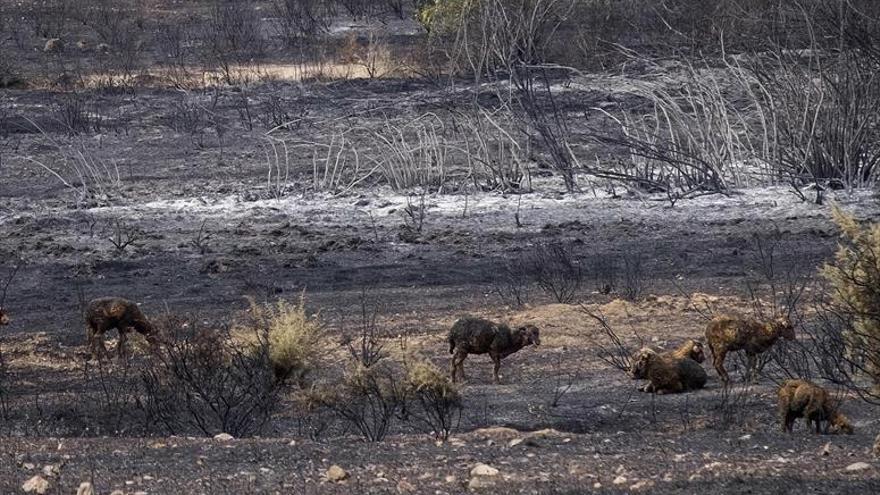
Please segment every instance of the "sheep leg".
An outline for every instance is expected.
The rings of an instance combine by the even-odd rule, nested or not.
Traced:
[[[493,355],[491,357],[493,361],[494,365],[493,372],[494,383],[498,384],[500,380],[499,375],[501,360],[500,356]]]
[[[755,383],[757,376],[757,355],[753,353],[747,351],[747,366],[746,379],[748,383]]]
[[[100,359],[108,353],[104,340],[104,330],[102,325],[90,323],[87,331],[88,337],[88,344],[92,359]]]
[[[451,367],[452,381],[456,383],[456,376],[460,376],[462,380],[466,379],[465,376],[463,366],[463,362],[467,354],[457,352],[452,356],[451,363]]]
[[[126,353],[126,345],[127,339],[128,329],[120,328],[119,331],[119,335],[117,351],[117,355],[119,359],[124,358]]]
[[[720,377],[725,383],[729,382],[729,376],[724,367],[724,362],[726,355],[726,350],[722,349],[718,349],[717,351],[712,347],[713,361],[713,365]]]

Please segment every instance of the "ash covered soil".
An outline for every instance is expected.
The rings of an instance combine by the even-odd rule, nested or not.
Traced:
[[[598,358],[601,329],[575,305],[555,304],[535,286],[524,308],[516,308],[496,293],[503,273],[537,245],[559,242],[569,247],[588,274],[609,259],[639,259],[641,302],[624,302],[617,286],[607,295],[600,276],[588,278],[575,300],[606,315],[634,349],[637,334],[654,346],[667,348],[704,333],[705,319],[692,302],[707,297],[718,308],[748,311],[747,281],[755,268],[755,236],[777,236],[780,259],[810,272],[833,254],[837,237],[828,206],[801,201],[784,186],[742,188],[729,195],[680,200],[673,208],[660,196],[611,196],[601,182],[583,178],[584,193],[571,194],[547,171],[536,166],[532,192],[507,195],[495,192],[424,194],[424,226],[415,235],[403,228],[405,210],[422,198],[375,185],[335,195],[305,191],[313,161],[310,152],[295,155],[291,192],[275,199],[268,185],[262,132],[230,132],[221,149],[208,132],[207,144],[195,145],[191,136],[160,125],[176,103],[176,92],[157,89],[100,100],[109,130],[89,138],[92,152],[116,162],[122,174],[121,186],[81,199],[32,160],[5,160],[0,171],[0,248],[7,273],[18,256],[25,261],[13,280],[4,303],[14,321],[0,335],[8,376],[11,417],[0,424],[0,493],[17,493],[31,476],[45,476],[55,493],[72,493],[81,482],[92,480],[99,493],[410,493],[514,492],[533,493],[635,492],[666,493],[873,493],[880,489],[880,466],[869,452],[880,427],[875,409],[851,396],[843,407],[857,428],[853,436],[813,436],[801,425],[790,435],[777,432],[774,380],[763,376],[755,386],[736,385],[734,398],[725,397],[713,369],[706,390],[671,397],[637,393],[636,383]],[[485,355],[468,357],[462,423],[450,441],[442,444],[400,425],[384,442],[368,443],[350,435],[309,439],[295,416],[282,408],[261,438],[222,440],[193,437],[148,437],[98,428],[83,413],[100,386],[87,378],[80,299],[116,294],[140,302],[148,315],[165,311],[206,315],[220,321],[248,308],[244,297],[304,299],[335,335],[349,334],[364,291],[383,303],[382,324],[391,347],[400,335],[445,370],[448,365],[446,330],[464,312],[541,327],[542,346],[521,350],[503,361],[501,384],[491,384],[491,363]],[[307,87],[275,84],[254,91],[279,92],[309,109],[302,127],[288,132],[305,142],[328,137],[337,121],[357,119],[361,127],[380,125],[389,114],[402,120],[438,107],[450,94],[424,85],[381,81]],[[55,164],[66,137],[50,129],[42,131],[6,119],[18,156]],[[59,96],[23,90],[8,92],[17,114],[50,124],[46,101]],[[862,220],[877,221],[880,209],[872,191],[829,193],[832,199]],[[614,84],[598,77],[569,98],[582,102],[606,99]],[[346,480],[332,481],[325,475],[332,464],[346,470]],[[480,462],[499,470],[494,476],[471,476]],[[216,112],[233,120],[236,110],[221,104]],[[130,234],[135,239],[122,250],[113,245]],[[738,380],[743,371],[733,361],[727,366]],[[569,384],[567,392],[552,405],[556,390]]]

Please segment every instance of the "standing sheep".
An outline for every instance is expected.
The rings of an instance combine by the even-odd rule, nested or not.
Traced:
[[[684,392],[703,388],[707,380],[707,375],[701,364],[689,357],[677,358],[670,354],[661,354],[649,348],[643,348],[634,355],[631,374],[634,379],[648,379],[650,383],[638,390],[660,394]]]
[[[729,376],[724,367],[724,361],[728,352],[741,350],[745,350],[748,360],[748,366],[747,375],[748,379],[753,380],[757,365],[757,355],[767,351],[781,336],[787,340],[795,340],[794,328],[788,318],[781,317],[769,322],[762,322],[749,318],[743,318],[727,315],[722,315],[712,319],[706,328],[706,337],[713,359],[713,365],[724,382],[729,382]]]
[[[116,328],[119,333],[117,351],[120,358],[125,352],[125,346],[127,333],[134,330],[145,336],[152,346],[156,346],[159,342],[158,334],[154,327],[135,303],[125,299],[116,297],[106,297],[92,300],[88,305],[85,314],[89,349],[93,357],[99,357],[98,348],[103,352],[99,353],[105,355],[107,351],[104,341],[104,333],[111,329]]]
[[[796,418],[805,418],[808,428],[815,422],[815,433],[828,433],[830,425],[832,434],[840,432],[849,434],[853,434],[853,428],[848,419],[838,411],[837,405],[832,401],[824,388],[804,380],[787,380],[780,387],[778,391],[778,411],[783,432],[791,432]]]
[[[499,373],[501,359],[512,354],[529,345],[540,345],[539,329],[533,325],[526,325],[513,330],[504,324],[497,324],[485,319],[470,316],[466,316],[456,321],[449,333],[448,340],[450,347],[449,353],[453,354],[451,362],[451,377],[454,382],[458,374],[465,379],[463,363],[468,354],[489,354],[494,364],[494,370],[493,374],[495,383],[499,381]]]

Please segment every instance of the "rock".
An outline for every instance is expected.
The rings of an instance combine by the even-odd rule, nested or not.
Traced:
[[[64,43],[61,39],[57,38],[52,38],[47,40],[44,46],[44,52],[51,53],[58,53],[64,51]]]
[[[221,433],[214,436],[214,440],[225,442],[233,440],[234,438],[233,436],[227,433]]]
[[[328,481],[333,482],[340,482],[345,480],[349,478],[349,474],[344,469],[339,466],[334,464],[326,471],[325,475]]]
[[[634,491],[638,491],[651,488],[654,486],[654,482],[650,480],[641,480],[630,486],[630,490]]]
[[[110,495],[125,495],[123,491],[121,490],[115,490],[111,492]]]
[[[524,442],[522,438],[514,438],[508,443],[508,447],[514,447]]]
[[[831,443],[829,442],[824,445],[820,451],[820,455],[823,456],[829,456],[831,453]]]
[[[848,472],[859,472],[867,470],[871,468],[871,465],[865,462],[856,462],[846,466],[845,471]]]
[[[619,485],[624,484],[628,482],[628,480],[625,476],[621,475],[619,475],[611,482],[615,485]]]
[[[596,490],[600,490],[602,487],[602,486],[601,482],[598,482],[598,481],[593,484],[593,488]]]
[[[444,479],[446,483],[455,483],[457,480],[456,476],[452,475],[447,475]]]
[[[92,483],[85,481],[87,482],[82,482],[77,490],[76,495],[95,495],[95,491]]]
[[[58,466],[49,464],[50,465],[46,465],[42,468],[42,472],[44,476],[49,477],[54,477],[58,475],[59,474],[59,470]]]
[[[485,488],[490,488],[495,486],[495,482],[494,478],[489,477],[485,476],[476,476],[471,478],[468,484],[468,489],[475,490]]]
[[[397,484],[397,491],[400,493],[408,493],[416,491],[416,487],[412,484],[406,480],[400,480]]]
[[[499,474],[499,470],[488,465],[482,463],[478,463],[472,468],[470,472],[471,476],[495,476]]]
[[[36,475],[25,482],[22,486],[22,490],[26,493],[34,493],[38,495],[42,495],[48,492],[49,486],[49,482],[40,476]]]

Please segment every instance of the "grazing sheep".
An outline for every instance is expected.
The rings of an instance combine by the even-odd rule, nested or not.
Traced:
[[[499,373],[501,359],[520,350],[524,347],[533,344],[540,345],[539,329],[533,325],[526,325],[513,330],[504,324],[497,324],[485,319],[467,316],[456,321],[449,333],[448,340],[452,356],[451,377],[454,382],[458,373],[465,379],[463,363],[468,354],[489,354],[494,363],[494,382],[499,382]]]
[[[633,364],[631,370],[631,374],[634,379],[649,379],[649,384],[639,389],[643,391],[661,394],[672,393],[677,393],[700,389],[704,387],[707,380],[707,374],[700,364],[690,357],[676,358],[669,354],[660,354],[649,348],[643,348],[633,356]]]
[[[754,379],[757,362],[757,356],[770,348],[780,336],[788,340],[796,339],[794,329],[790,321],[785,316],[769,322],[762,322],[749,318],[742,318],[726,315],[722,315],[714,318],[708,325],[706,331],[706,337],[713,359],[713,365],[723,381],[728,382],[729,376],[724,367],[724,361],[728,352],[741,350],[745,350],[748,358],[747,378]]]
[[[154,327],[135,303],[122,298],[114,297],[92,299],[86,308],[85,318],[88,326],[87,333],[89,349],[93,357],[100,357],[97,351],[99,347],[102,355],[107,353],[104,341],[104,333],[111,329],[116,328],[119,333],[119,338],[117,350],[120,357],[124,354],[127,333],[134,330],[144,335],[151,345],[156,346],[160,341],[158,333]]]
[[[675,350],[665,355],[678,359],[689,358],[699,363],[703,363],[705,359],[704,348],[702,343],[693,339],[689,339]]]
[[[780,387],[778,391],[778,408],[782,432],[791,432],[796,419],[802,417],[806,419],[808,428],[815,422],[815,433],[828,433],[830,425],[832,433],[840,433],[853,434],[853,428],[848,419],[838,411],[837,405],[830,398],[826,390],[820,386],[804,380],[787,380]]]
[[[3,308],[0,308],[0,326],[8,325],[11,321],[7,311]]]

